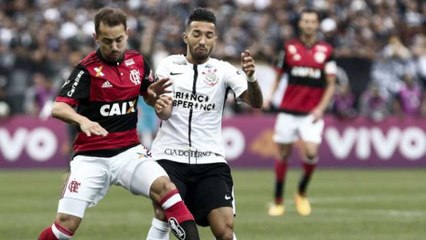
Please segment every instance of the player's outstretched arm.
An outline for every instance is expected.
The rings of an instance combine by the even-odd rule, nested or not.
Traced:
[[[248,87],[246,91],[242,93],[241,98],[242,98],[244,102],[248,103],[251,107],[256,108],[261,108],[263,104],[263,96],[255,74],[255,64],[254,59],[253,59],[249,50],[245,50],[241,55],[241,65],[243,70],[247,76],[248,77],[247,82],[248,80]]]

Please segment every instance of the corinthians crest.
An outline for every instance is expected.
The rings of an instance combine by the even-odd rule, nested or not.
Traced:
[[[137,85],[141,84],[141,80],[139,70],[133,69],[130,72],[130,80],[136,85]]]
[[[218,69],[207,69],[207,70],[202,72],[202,73],[205,77],[204,78],[204,82],[209,85],[212,86],[216,85],[218,81],[218,78],[216,74],[217,70]]]

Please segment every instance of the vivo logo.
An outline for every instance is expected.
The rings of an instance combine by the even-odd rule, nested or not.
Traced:
[[[29,155],[28,156],[38,162],[43,162],[49,160],[54,155],[58,148],[58,141],[54,133],[50,129],[42,127],[38,127],[30,130],[25,128],[19,128],[12,134],[6,129],[0,127],[0,155],[2,155],[6,161],[10,162],[14,162],[18,160],[21,155],[25,152]]]
[[[358,128],[348,127],[343,132],[339,133],[337,129],[333,127],[330,127],[325,130],[324,138],[336,159],[343,161],[347,159],[352,151],[353,151],[356,157],[364,161],[369,159],[374,151],[379,159],[388,160],[398,151],[401,155],[401,156],[409,160],[416,161],[421,159],[426,154],[426,136],[424,130],[418,127],[410,127],[403,129],[392,127],[385,131],[377,127],[369,128],[362,127]]]

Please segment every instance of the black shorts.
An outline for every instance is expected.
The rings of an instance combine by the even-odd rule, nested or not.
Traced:
[[[233,182],[229,166],[225,163],[200,164],[196,165],[179,163],[167,160],[159,160],[158,163],[163,167],[170,177],[172,181],[177,187],[188,208],[193,215],[197,224],[201,226],[208,226],[207,216],[211,210],[222,207],[234,207]]]

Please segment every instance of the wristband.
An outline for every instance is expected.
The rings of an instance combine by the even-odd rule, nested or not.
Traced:
[[[257,81],[256,75],[254,73],[253,75],[247,78],[247,81],[252,83]]]

